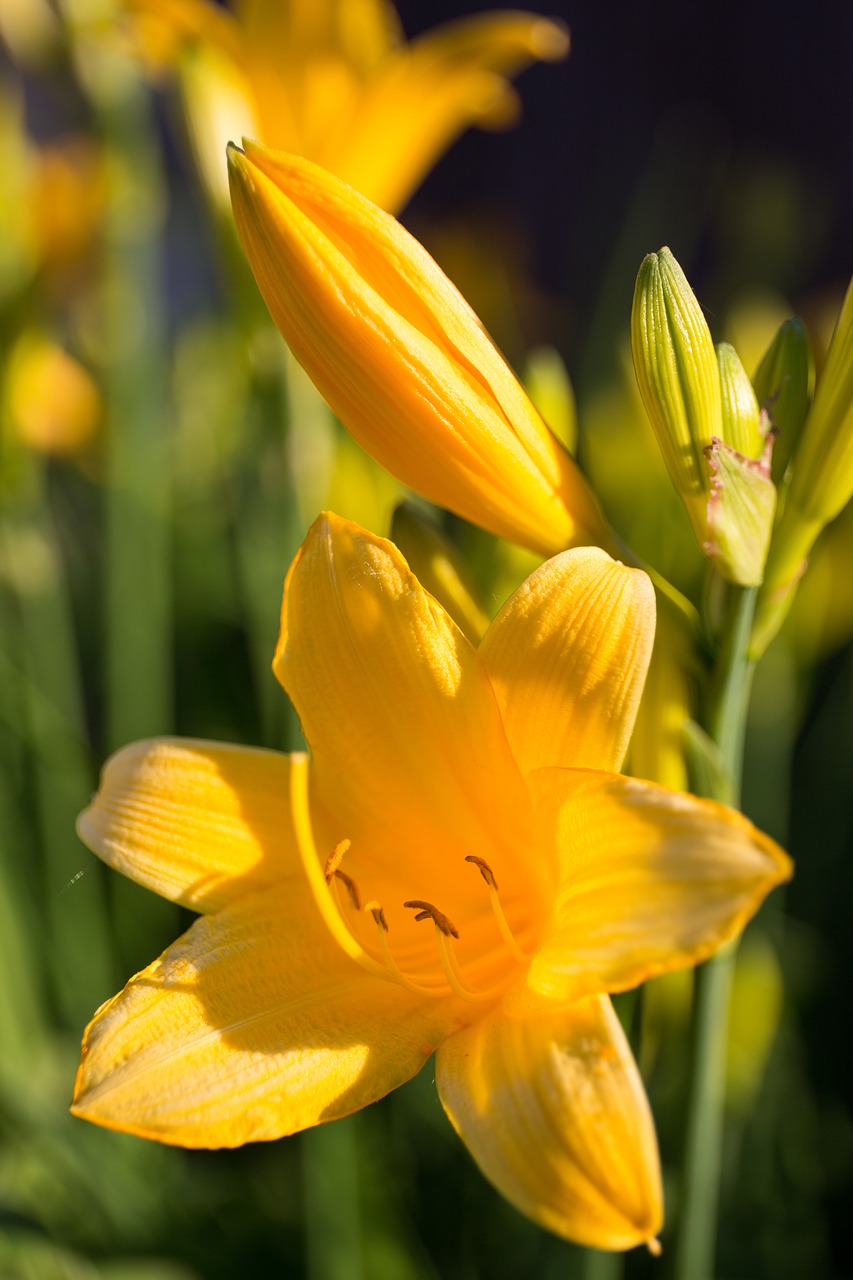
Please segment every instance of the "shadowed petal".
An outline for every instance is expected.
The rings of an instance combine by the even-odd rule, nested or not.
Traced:
[[[650,657],[655,629],[655,595],[647,574],[614,561],[600,548],[579,548],[554,557],[534,572],[508,600],[487,632],[479,649],[497,696],[509,742],[520,767],[524,773],[541,766],[582,767],[616,770],[621,765],[634,722]]]
[[[484,1174],[515,1206],[545,1228],[581,1244],[604,1249],[625,1249],[654,1238],[662,1219],[660,1170],[652,1119],[637,1067],[608,998],[595,996],[568,1006],[541,1001],[524,1016],[507,1016],[499,1010],[442,1043],[436,1058],[436,1082],[446,1112]]]
[[[790,877],[791,867],[787,854],[739,813],[718,803],[667,790],[656,784],[612,774],[555,769],[539,771],[528,779],[538,802],[543,829],[557,843],[562,861],[561,883],[555,906],[556,928],[531,963],[530,988],[562,1000],[597,991],[627,989],[655,974],[702,961],[745,926],[771,888]]]
[[[400,987],[371,976],[344,956],[319,918],[306,888],[296,885],[265,890],[201,920],[96,1014],[86,1033],[73,1106],[74,1113],[104,1126],[183,1146],[214,1148],[279,1137],[351,1113],[384,1095],[415,1074],[443,1035],[458,1025],[446,1004],[424,1003]]]
[[[236,896],[302,871],[295,848],[289,809],[290,759],[281,753],[198,740],[162,738],[137,742],[118,751],[105,763],[98,792],[78,820],[78,835],[90,849],[116,870],[166,898],[200,912],[215,911]]]

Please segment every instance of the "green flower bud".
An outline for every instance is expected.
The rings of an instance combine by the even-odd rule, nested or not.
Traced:
[[[673,483],[684,501],[699,544],[725,578],[742,586],[760,584],[775,512],[776,492],[770,478],[760,408],[751,384],[733,348],[723,343],[716,352],[704,315],[678,263],[667,248],[645,258],[637,279],[632,317],[632,340],[638,385]]]
[[[706,541],[706,508],[711,481],[702,454],[711,439],[722,435],[721,389],[716,354],[706,320],[680,266],[668,248],[646,257],[637,276],[632,313],[632,345],[638,386],[672,480],[687,509],[700,546]]]
[[[812,360],[804,324],[800,318],[792,317],[781,325],[761,361],[753,378],[753,386],[759,403],[768,416],[774,430],[774,441],[771,473],[778,484],[784,476],[808,411],[813,374]]]
[[[722,438],[729,445],[747,458],[756,459],[764,453],[766,442],[765,434],[762,430],[760,406],[751,382],[734,348],[729,343],[719,343],[716,349],[721,382],[722,418]]]
[[[762,592],[758,603],[751,650],[758,656],[767,646],[787,614],[797,583],[806,566],[806,559],[820,531],[841,512],[853,494],[853,282],[850,283],[822,371],[818,379],[814,399],[790,462],[790,477],[783,511],[773,537]]]

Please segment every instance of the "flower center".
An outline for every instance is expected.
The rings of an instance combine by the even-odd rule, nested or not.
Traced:
[[[427,899],[407,899],[401,906],[415,912],[414,920],[433,924],[440,971],[419,963],[414,974],[394,956],[390,940],[390,930],[384,906],[375,898],[364,903],[356,881],[341,867],[352,842],[345,838],[334,846],[321,871],[311,824],[308,797],[307,757],[292,757],[291,796],[295,835],[306,876],[324,921],[348,955],[369,972],[417,994],[438,999],[451,993],[470,1004],[493,1001],[507,986],[508,977],[497,983],[467,982],[454,944],[460,940],[460,931],[445,912]],[[477,867],[488,890],[489,911],[479,913],[479,922],[487,914],[504,946],[504,958],[499,967],[505,973],[529,962],[530,957],[519,944],[501,904],[496,876],[484,858],[470,854],[464,859]],[[376,937],[363,943],[365,915],[371,917]]]

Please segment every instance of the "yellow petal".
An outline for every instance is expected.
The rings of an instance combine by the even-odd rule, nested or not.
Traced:
[[[276,887],[242,899],[217,914],[203,917],[175,944],[98,1012],[85,1035],[73,1106],[74,1113],[95,1123],[173,1144],[195,1147],[219,1147],[278,1137],[359,1110],[413,1076],[454,1021],[443,1005],[422,1003],[398,986],[370,976],[345,956],[319,919],[306,886]]]
[[[557,555],[532,574],[505,604],[479,648],[495,690],[510,744],[523,772],[543,766],[584,767],[614,770],[621,765],[635,718],[652,649],[655,625],[655,602],[652,584],[643,572],[622,566],[598,548],[583,548]]]
[[[247,142],[245,154],[232,147],[229,153],[233,204],[239,234],[274,321],[321,393],[359,443],[397,478],[433,501],[498,534],[548,555],[573,542],[602,542],[608,537],[595,500],[574,463],[549,431],[468,306],[421,246],[393,219],[349,187],[309,162]]]
[[[329,815],[328,841],[351,840],[345,869],[359,879],[363,897],[380,897],[375,875],[391,875],[405,897],[427,898],[452,915],[446,889],[449,883],[473,901],[482,901],[482,886],[463,864],[465,853],[514,861],[523,857],[524,832],[529,830],[529,799],[506,742],[493,693],[474,649],[438,603],[423,590],[395,546],[330,513],[317,519],[292,565],[285,588],[281,634],[273,668],[293,700],[312,752],[314,808]]]
[[[632,988],[652,975],[704,960],[741,929],[773,886],[791,877],[791,864],[786,854],[739,813],[717,803],[674,792],[652,783],[610,774],[554,769],[539,772],[528,779],[538,804],[544,838],[556,841],[562,861],[561,885],[555,903],[556,927],[531,964],[529,984],[532,989],[562,1000],[598,991]]]
[[[662,1219],[661,1179],[653,1124],[638,1070],[608,998],[594,997],[569,1005],[541,1001],[525,1016],[508,1016],[499,1010],[443,1042],[436,1057],[436,1081],[445,1111],[484,1174],[513,1205],[545,1228],[584,1245],[604,1249],[626,1249],[654,1238]]]
[[[78,820],[78,834],[90,849],[116,870],[166,898],[200,912],[216,910],[239,895],[290,876],[302,874],[293,836],[289,806],[290,761],[286,755],[257,749],[192,740],[155,739],[132,744],[113,755],[103,768],[100,789]]]
[[[435,162],[469,124],[499,128],[515,122],[518,112],[517,98],[506,80],[537,59],[556,60],[568,53],[568,35],[561,26],[530,13],[484,14],[449,23],[420,37],[387,60],[366,91],[337,153],[327,149],[312,156],[382,207],[392,211],[401,207]]]

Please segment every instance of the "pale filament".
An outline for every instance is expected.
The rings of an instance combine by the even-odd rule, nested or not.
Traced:
[[[518,962],[522,964],[528,964],[531,958],[519,945],[514,936],[507,920],[498,896],[496,879],[489,865],[481,858],[475,855],[467,855],[464,860],[477,866],[488,888],[490,903],[502,937],[508,948]]]
[[[378,901],[373,900],[365,904],[364,910],[372,915],[377,927],[378,941],[381,954],[390,971],[402,986],[416,994],[434,997],[441,993],[434,987],[427,987],[415,982],[402,973],[391,952],[387,939],[388,927],[384,912]]]

